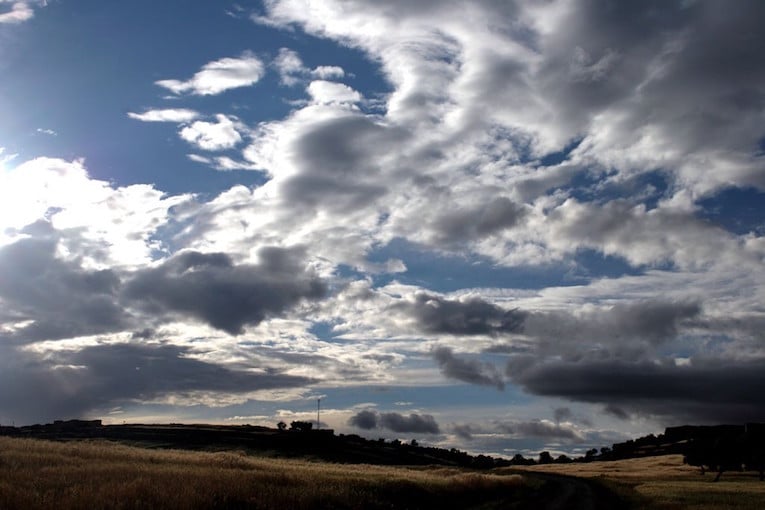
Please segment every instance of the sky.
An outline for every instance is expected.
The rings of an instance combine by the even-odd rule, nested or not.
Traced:
[[[321,426],[373,438],[393,438],[504,456],[548,451],[574,454],[683,423],[765,422],[765,2],[752,1],[476,0],[402,1],[344,0],[184,1],[0,0],[0,424],[26,424],[73,418],[102,418],[107,422],[170,422],[275,425],[278,421],[313,420],[321,398]]]

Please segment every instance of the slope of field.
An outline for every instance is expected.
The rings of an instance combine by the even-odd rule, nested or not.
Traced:
[[[690,509],[697,510],[742,509],[761,510],[765,504],[765,482],[760,482],[756,473],[725,472],[719,482],[713,482],[714,474],[702,475],[698,468],[684,465],[682,455],[668,455],[615,461],[565,464],[551,464],[523,467],[525,471],[541,473],[552,473],[599,480],[625,494],[635,491],[640,499],[637,503],[640,507],[649,505],[663,509]],[[500,468],[492,472],[502,473],[506,468]]]
[[[287,459],[260,458],[235,452],[203,452],[143,449],[104,441],[75,441],[63,443],[33,439],[0,438],[0,509],[143,508],[245,508],[268,509],[361,508],[525,508],[524,502],[535,497],[533,483],[516,474],[506,473],[498,474],[478,473],[455,468],[431,467],[406,468],[363,465],[343,465]]]

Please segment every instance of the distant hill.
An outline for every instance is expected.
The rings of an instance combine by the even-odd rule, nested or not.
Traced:
[[[101,420],[60,420],[50,424],[16,427],[0,427],[0,435],[55,440],[102,439],[151,448],[166,448],[208,451],[238,450],[274,457],[310,459],[341,463],[361,463],[383,465],[437,465],[486,469],[518,465],[579,463],[597,461],[611,461],[681,453],[689,464],[717,472],[746,469],[763,472],[765,468],[765,424],[698,426],[687,425],[666,428],[664,434],[652,434],[598,449],[594,448],[581,457],[573,458],[564,455],[554,458],[547,452],[541,452],[538,459],[528,459],[517,453],[511,460],[483,455],[472,455],[460,450],[421,446],[414,441],[407,443],[399,441],[372,440],[353,434],[336,434],[331,429],[313,430],[310,422],[293,422],[291,428],[274,428],[246,425],[175,424],[139,424],[103,425]]]
[[[288,430],[246,425],[237,426],[229,425],[186,424],[150,425],[143,424],[103,425],[101,420],[67,420],[49,424],[18,427],[0,427],[0,435],[54,440],[103,439],[152,448],[167,448],[211,451],[228,450],[241,450],[275,457],[304,458],[343,463],[363,463],[383,465],[437,465],[479,468],[485,469],[512,465],[509,460],[482,455],[475,456],[454,448],[448,449],[420,446],[414,441],[407,443],[399,441],[371,440],[355,435],[336,435],[333,430],[315,430],[299,427]]]

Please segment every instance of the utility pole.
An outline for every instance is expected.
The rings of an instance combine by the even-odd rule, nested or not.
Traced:
[[[320,429],[320,406],[321,398],[318,398],[317,401],[317,430]]]

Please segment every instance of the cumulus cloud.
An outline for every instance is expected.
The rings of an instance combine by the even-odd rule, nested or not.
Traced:
[[[34,8],[38,6],[46,6],[46,0],[28,0],[24,1],[4,0],[0,3],[0,24],[17,24],[28,20],[34,17]],[[2,4],[10,4],[9,10]]]
[[[262,61],[251,52],[246,51],[239,57],[229,57],[207,63],[193,77],[186,81],[182,81],[171,79],[157,81],[156,84],[171,91],[175,94],[181,94],[188,93],[194,95],[216,95],[231,89],[250,86],[258,82],[263,76],[265,72],[265,67]]]
[[[306,67],[297,52],[288,48],[281,48],[278,54],[274,59],[272,64],[277,70],[279,74],[281,83],[287,86],[293,86],[312,78],[316,78],[320,80],[335,80],[343,78],[346,74],[342,67],[327,65],[318,66],[313,69]]]
[[[505,383],[501,373],[497,369],[494,365],[473,360],[469,360],[456,357],[450,348],[441,346],[433,349],[432,354],[439,366],[443,374],[447,377],[455,379],[472,384],[495,387],[499,390],[504,390]]]
[[[318,66],[311,71],[311,75],[322,80],[339,79],[345,77],[345,72],[342,67],[336,66]]]
[[[182,108],[176,109],[161,109],[147,110],[142,113],[129,112],[127,117],[144,122],[164,122],[183,123],[191,121],[199,117],[199,113],[193,110]]]
[[[288,86],[293,86],[301,82],[308,71],[298,53],[287,48],[281,48],[273,63],[279,73],[281,83]]]
[[[543,341],[552,348],[559,349],[558,353],[575,351],[579,342],[585,343],[591,350],[593,345],[599,344],[605,349],[612,347],[617,349],[621,346],[634,347],[642,346],[653,347],[666,343],[677,337],[684,325],[688,325],[701,316],[702,308],[698,302],[677,302],[657,300],[643,300],[635,302],[623,302],[604,308],[587,307],[581,310],[530,313],[526,315],[524,325],[526,333]]]
[[[505,333],[518,333],[523,330],[526,313],[516,310],[507,310],[486,301],[478,297],[470,297],[459,300],[454,300],[423,292],[413,296],[413,300],[402,301],[392,305],[392,309],[410,317],[417,326],[426,333],[442,333],[456,335],[495,335]]]
[[[325,104],[351,104],[360,102],[363,98],[359,92],[344,84],[322,80],[313,80],[308,86],[307,91],[314,103]]]
[[[480,239],[493,234],[515,226],[525,215],[525,208],[506,197],[497,197],[484,204],[479,204],[470,208],[445,213],[436,219],[434,226],[439,242],[450,243]]]
[[[59,234],[60,251],[80,260],[84,264],[101,268],[116,266],[120,267],[141,265],[151,260],[153,251],[163,249],[162,243],[151,237],[169,221],[170,209],[190,200],[190,195],[168,196],[150,185],[136,185],[116,187],[105,181],[91,178],[82,160],[68,161],[52,158],[37,158],[0,173],[0,245],[10,243],[25,235],[20,230],[42,220],[50,223]]]
[[[411,413],[407,416],[393,412],[380,414],[380,426],[399,433],[413,433],[436,434],[440,433],[440,427],[432,415]]]
[[[189,143],[196,146],[200,149],[210,151],[218,151],[232,148],[242,141],[242,137],[238,129],[243,127],[233,118],[220,114],[216,116],[216,122],[196,121],[189,125],[182,128],[179,133],[180,137]]]
[[[87,270],[72,261],[59,260],[55,255],[58,242],[49,224],[39,223],[24,230],[28,235],[40,230],[44,234],[23,239],[0,248],[0,268],[5,276],[0,281],[0,301],[5,309],[0,318],[5,325],[18,324],[9,336],[17,342],[25,342],[66,338],[116,331],[129,327],[131,317],[119,306],[116,296],[120,282],[116,272],[109,270]]]
[[[379,415],[376,411],[362,410],[354,415],[348,420],[348,424],[355,427],[365,430],[371,430],[378,427]]]
[[[135,272],[125,285],[124,296],[136,306],[155,316],[178,314],[206,322],[216,328],[235,335],[243,333],[245,325],[255,325],[267,318],[284,312],[304,299],[313,300],[324,297],[327,292],[327,284],[304,265],[304,249],[267,247],[259,251],[259,264],[236,264],[231,257],[223,253],[203,253],[188,251],[179,253],[155,268],[148,268]]]
[[[380,413],[376,411],[368,410],[363,410],[350,417],[348,424],[366,430],[370,430],[378,428],[387,429],[399,433],[407,433],[436,434],[440,433],[440,428],[433,415],[411,413],[407,416],[396,412]]]

